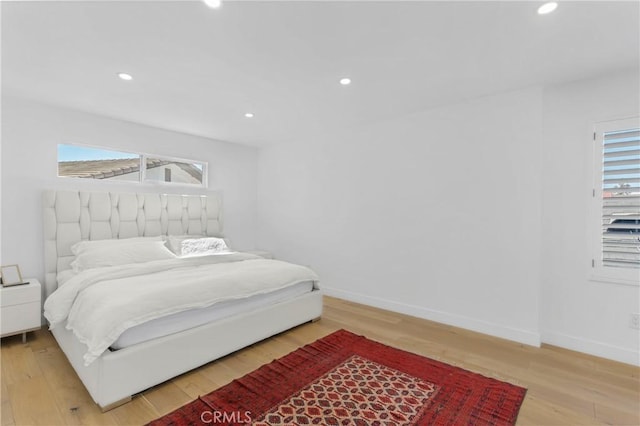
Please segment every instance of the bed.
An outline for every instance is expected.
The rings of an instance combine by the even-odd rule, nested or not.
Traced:
[[[54,292],[78,303],[79,296],[107,285],[127,289],[134,282],[136,287],[130,294],[149,290],[158,283],[168,286],[190,268],[202,268],[191,272],[190,285],[204,285],[202,280],[220,280],[220,290],[210,291],[205,287],[194,287],[207,298],[201,306],[185,304],[176,312],[168,311],[161,317],[130,325],[114,339],[92,348],[75,325],[84,323],[70,314],[53,317],[52,333],[95,402],[105,411],[129,401],[132,395],[249,345],[306,322],[317,320],[322,315],[322,295],[313,276],[307,276],[303,267],[244,253],[226,253],[222,256],[205,256],[189,259],[187,267],[179,259],[156,260],[129,266],[108,266],[80,271],[58,288],[58,279],[77,267],[80,259],[72,251],[82,241],[103,244],[159,239],[164,241],[175,236],[186,238],[223,237],[222,204],[220,194],[192,195],[115,193],[73,191],[46,191],[43,195],[45,259],[45,296],[48,300]],[[271,275],[274,282],[269,290],[257,290],[248,284]],[[238,282],[248,289],[244,295],[232,297],[229,289]],[[285,270],[292,274],[286,286],[277,283]],[[90,304],[75,311],[97,311]],[[172,297],[178,301],[180,294],[175,293]],[[85,288],[85,281],[95,286]],[[227,299],[220,298],[227,291]]]

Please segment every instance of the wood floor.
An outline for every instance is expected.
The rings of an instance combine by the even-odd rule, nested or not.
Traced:
[[[170,411],[308,343],[342,328],[395,347],[413,352],[528,388],[517,425],[593,425],[597,424],[640,425],[640,391],[639,368],[549,346],[535,348],[456,328],[327,297],[323,318],[318,322],[306,324],[211,363],[137,395],[132,402],[103,414],[91,399],[49,332],[43,329],[30,335],[26,344],[17,336],[2,339],[1,356],[1,425],[141,425]]]

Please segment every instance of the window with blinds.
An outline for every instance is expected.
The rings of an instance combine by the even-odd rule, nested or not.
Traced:
[[[599,207],[598,217],[599,251],[592,262],[592,267],[636,269],[634,272],[640,282],[640,209],[640,120],[632,119],[603,123],[597,127],[594,136],[596,147],[596,186],[592,194]]]

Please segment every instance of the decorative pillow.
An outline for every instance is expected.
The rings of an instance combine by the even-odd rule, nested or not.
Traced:
[[[224,252],[228,252],[229,249],[224,239],[213,237],[196,238],[186,236],[188,237],[169,237],[169,245],[172,251],[178,256],[192,256],[212,254]]]
[[[180,256],[181,251],[181,247],[182,241],[190,239],[196,239],[205,238],[207,237],[196,235],[170,235],[166,237],[166,245],[175,255]]]
[[[90,269],[101,267],[122,265],[147,262],[166,259],[172,259],[176,257],[165,245],[161,239],[160,241],[145,241],[131,242],[128,244],[107,244],[100,247],[87,248],[78,254],[73,262],[71,262],[71,266],[74,272],[79,272]]]
[[[89,250],[93,250],[107,247],[120,246],[122,247],[130,245],[134,243],[143,243],[160,242],[164,241],[163,236],[157,236],[153,237],[139,237],[120,239],[87,240],[81,241],[75,244],[71,248],[71,252],[76,256]]]

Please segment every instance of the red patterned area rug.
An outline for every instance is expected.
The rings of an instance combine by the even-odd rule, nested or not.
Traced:
[[[340,330],[267,365],[150,423],[151,426],[186,425],[322,425],[514,425],[526,389],[427,358],[390,347],[344,330]]]

